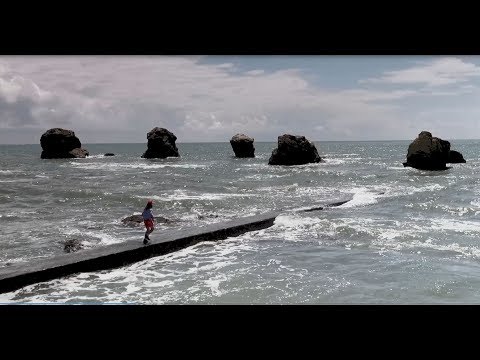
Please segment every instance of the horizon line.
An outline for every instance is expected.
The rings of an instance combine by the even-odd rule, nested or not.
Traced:
[[[387,139],[382,140],[309,140],[315,142],[380,142],[403,141],[414,141],[415,139]],[[87,145],[114,144],[147,144],[147,142],[85,142],[81,144]],[[227,140],[228,141],[188,141],[176,142],[176,144],[189,144],[212,143],[228,143],[231,141]],[[0,145],[40,145],[40,142],[36,143],[0,143]],[[447,141],[464,140],[480,140],[479,138],[456,138],[447,140]],[[278,141],[253,141],[259,143],[275,143]]]

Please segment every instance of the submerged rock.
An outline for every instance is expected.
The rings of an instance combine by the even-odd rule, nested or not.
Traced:
[[[53,128],[46,131],[41,137],[40,142],[42,148],[41,159],[66,158],[84,158],[89,155],[88,150],[81,148],[81,143],[80,141],[73,131],[59,128]]]
[[[147,145],[147,149],[142,156],[142,158],[158,158],[175,157],[179,157],[179,153],[175,143],[177,137],[172,133],[166,129],[156,127],[149,132],[148,131],[147,138],[148,141]]]
[[[255,157],[254,153],[255,149],[253,145],[254,139],[249,137],[244,134],[235,134],[230,141],[230,143],[235,154],[235,156],[240,158]]]
[[[454,150],[450,150],[449,153],[447,163],[466,163],[466,161],[463,156],[460,152]]]
[[[84,248],[80,240],[76,239],[70,239],[72,240],[67,240],[64,244],[64,251],[67,253],[75,252]]]
[[[310,163],[316,163],[322,161],[314,144],[308,140],[303,136],[296,136],[288,134],[283,135],[278,137],[278,147],[274,149],[268,163],[270,165],[300,165]]]

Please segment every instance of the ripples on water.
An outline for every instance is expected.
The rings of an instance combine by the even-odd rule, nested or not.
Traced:
[[[87,248],[128,241],[142,241],[143,229],[125,227],[120,221],[125,217],[141,211],[147,199],[155,199],[154,214],[173,220],[171,224],[159,224],[156,236],[163,230],[198,226],[283,208],[273,227],[215,243],[202,243],[175,253],[146,260],[120,269],[82,274],[26,287],[15,292],[0,295],[1,302],[139,303],[144,304],[197,303],[259,303],[476,303],[479,298],[480,223],[478,219],[480,212],[479,141],[452,141],[452,148],[461,152],[468,161],[443,172],[424,172],[402,166],[409,142],[316,142],[325,163],[288,167],[266,165],[275,143],[256,143],[256,159],[235,159],[228,143],[194,144],[177,144],[182,158],[159,160],[140,159],[145,144],[101,144],[85,145],[92,155],[86,159],[41,160],[39,145],[0,146],[0,266],[54,256],[63,253],[63,241],[74,238],[81,239]],[[353,200],[338,207],[307,213],[293,211],[347,197]],[[103,157],[105,152],[114,152],[116,157]]]

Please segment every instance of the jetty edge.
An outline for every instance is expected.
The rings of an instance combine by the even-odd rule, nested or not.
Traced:
[[[216,241],[241,235],[247,232],[264,229],[272,226],[279,212],[273,211],[266,213],[245,217],[225,222],[216,223],[201,227],[195,227],[178,230],[170,230],[151,235],[151,242],[147,245],[142,244],[142,233],[137,241],[131,241],[99,247],[69,254],[63,254],[50,258],[10,266],[0,270],[0,293],[4,293],[14,291],[31,284],[48,281],[78,273],[112,269],[124,266],[153,257],[170,253],[196,244],[205,241]]]

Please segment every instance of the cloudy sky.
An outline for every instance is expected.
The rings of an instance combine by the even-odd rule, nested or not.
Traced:
[[[411,140],[423,129],[445,139],[465,139],[480,138],[480,56],[267,56],[0,56],[0,144],[38,144],[41,134],[50,128],[59,127],[73,130],[83,143],[146,142],[146,133],[155,126],[164,127],[176,134],[179,142],[227,141],[236,133],[241,132],[254,137],[256,141],[276,141],[277,136],[286,133],[305,136],[311,140]]]

